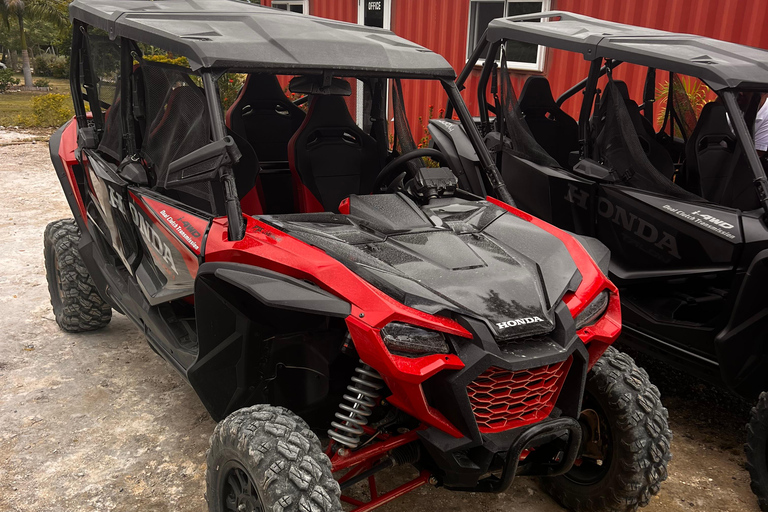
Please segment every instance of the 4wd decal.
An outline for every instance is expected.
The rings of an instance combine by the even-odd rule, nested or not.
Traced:
[[[141,200],[151,209],[158,219],[165,223],[178,239],[188,247],[197,255],[201,254],[203,242],[203,237],[206,231],[209,221],[150,198],[142,195]]]
[[[666,204],[662,207],[668,211],[708,229],[730,240],[736,239],[737,234],[733,232],[736,226],[709,213],[703,212],[699,209],[688,212],[681,208]]]
[[[528,317],[510,320],[504,322],[500,322],[496,323],[499,330],[502,330],[511,327],[530,324],[535,323],[543,322],[544,320],[537,316]]]

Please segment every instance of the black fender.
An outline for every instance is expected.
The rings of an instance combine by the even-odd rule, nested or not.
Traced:
[[[768,389],[768,321],[768,301],[765,294],[768,289],[768,250],[763,250],[754,257],[745,275],[728,323],[715,339],[715,347],[723,380],[728,387],[743,397],[756,398],[760,392]]]
[[[319,405],[329,394],[330,367],[340,349],[345,330],[343,319],[350,315],[350,304],[310,283],[266,269],[238,263],[212,262],[201,265],[195,281],[195,315],[199,350],[196,360],[187,373],[188,380],[213,418],[218,421],[243,406],[265,402],[288,407],[299,414]]]
[[[76,121],[70,120],[54,132],[49,140],[49,147],[50,157],[55,171],[59,180],[67,202],[82,234],[86,232],[86,226],[85,221],[80,213],[80,208],[77,197],[72,189],[67,173],[68,171],[59,154],[62,137],[70,124]],[[84,182],[84,176],[75,176],[77,182]]]
[[[597,239],[592,237],[575,233],[569,231],[568,233],[580,243],[595,262],[603,274],[607,276],[609,272],[611,253],[607,246]]]

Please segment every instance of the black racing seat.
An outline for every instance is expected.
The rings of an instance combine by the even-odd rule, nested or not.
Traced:
[[[519,105],[525,117],[525,120],[535,139],[549,155],[553,157],[563,168],[570,168],[569,161],[570,153],[579,149],[578,132],[578,123],[561,109],[554,100],[549,82],[545,77],[537,76],[531,76],[526,80],[519,99]]]
[[[224,213],[223,192],[217,179],[194,182],[185,181],[170,171],[170,164],[175,160],[207,145],[211,140],[211,128],[206,99],[202,90],[192,83],[182,79],[181,73],[173,71],[166,81],[156,80],[157,68],[148,72],[152,66],[146,66],[143,75],[146,84],[156,88],[148,96],[165,97],[163,103],[146,96],[145,105],[154,104],[157,112],[146,130],[142,153],[143,157],[153,168],[156,178],[156,187],[170,197],[201,210],[219,214]],[[258,160],[247,142],[235,136],[235,140],[243,156],[233,170],[238,192],[241,199],[252,189],[259,170]],[[160,87],[164,82],[168,88],[164,91]]]
[[[606,91],[601,99],[598,114],[593,121],[593,132],[599,136],[603,129],[606,116],[611,107],[611,94],[617,94],[624,104],[630,120],[642,148],[650,163],[665,177],[671,181],[675,170],[672,158],[667,150],[656,140],[653,128],[641,114],[638,105],[629,96],[626,84],[621,81],[612,81],[613,86],[607,86]]]
[[[305,119],[305,113],[287,98],[276,76],[265,74],[249,74],[237,98],[227,113],[227,126],[234,132],[249,142],[261,162],[288,162],[288,143]]]
[[[299,212],[337,211],[340,201],[352,194],[366,194],[371,192],[374,180],[379,170],[378,148],[375,139],[358,127],[350,115],[343,97],[338,95],[314,95],[310,101],[306,118],[289,143],[288,148],[289,165],[292,173],[295,202]]]
[[[720,205],[745,210],[753,210],[760,206],[757,194],[753,184],[753,175],[743,152],[729,123],[725,106],[719,103],[709,102],[702,110],[698,121],[685,147],[686,164],[681,183],[686,189]]]
[[[701,201],[699,197],[680,187],[659,171],[658,167],[652,163],[638,133],[644,129],[634,121],[615,83],[609,78],[605,93],[601,99],[600,107],[593,126],[599,130],[592,133],[595,135],[592,158],[610,169],[616,183],[689,201]]]
[[[639,119],[645,131],[650,137],[655,138],[656,134],[652,124],[646,117],[641,114],[639,105],[630,97],[628,87],[625,81],[618,80],[614,81],[618,91],[624,100],[628,110],[633,118],[633,121]]]

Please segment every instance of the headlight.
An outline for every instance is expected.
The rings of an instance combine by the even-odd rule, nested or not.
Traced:
[[[449,353],[449,348],[444,335],[439,332],[430,330],[399,322],[392,322],[381,329],[380,333],[385,345],[392,354],[408,357],[418,357],[431,354],[445,354]]]
[[[609,301],[609,293],[607,290],[602,292],[575,318],[576,330],[579,330],[596,322],[603,314],[607,308]]]

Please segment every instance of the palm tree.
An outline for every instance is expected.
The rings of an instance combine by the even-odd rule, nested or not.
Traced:
[[[30,90],[33,86],[28,49],[24,27],[24,18],[50,21],[60,26],[65,26],[68,22],[67,10],[68,0],[0,0],[0,17],[10,30],[10,18],[15,17],[18,22],[21,45],[22,63],[25,87]]]

